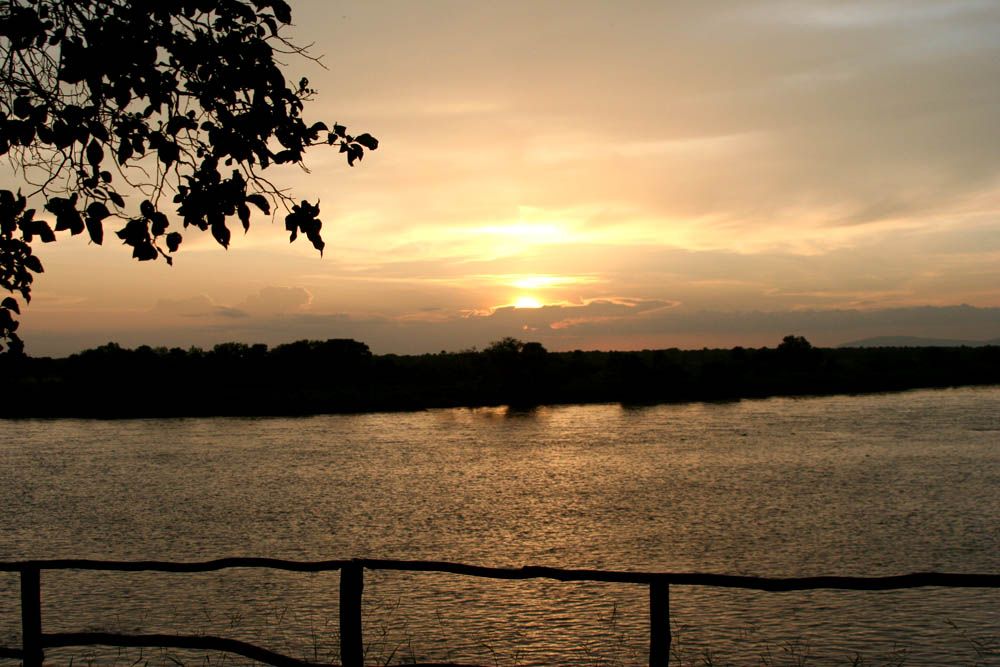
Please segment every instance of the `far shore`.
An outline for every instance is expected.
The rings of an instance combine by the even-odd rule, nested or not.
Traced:
[[[632,405],[770,397],[867,393],[924,388],[1000,384],[1000,346],[954,347],[815,348],[802,337],[789,336],[775,348],[549,352],[540,344],[506,338],[480,350],[418,355],[372,355],[366,344],[348,339],[298,342],[274,347],[227,342],[210,350],[142,347],[128,350],[112,343],[62,359],[0,356],[0,368],[7,383],[0,418],[50,417],[107,418],[214,416],[270,416],[375,412],[506,405],[517,409],[556,404],[619,403]]]

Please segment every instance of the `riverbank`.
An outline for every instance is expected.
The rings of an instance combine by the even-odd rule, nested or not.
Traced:
[[[207,351],[142,347],[129,349],[110,344],[62,359],[21,357],[0,359],[6,390],[0,413],[1,417],[95,417],[99,418],[294,415],[420,410],[429,408],[604,403],[643,404],[789,396],[863,393],[939,387],[1000,384],[1000,347],[813,348],[806,340],[789,336],[778,348],[734,349],[547,352],[540,344],[504,339],[483,350],[420,355],[372,355],[365,344],[351,340],[305,341],[274,347],[228,343]]]

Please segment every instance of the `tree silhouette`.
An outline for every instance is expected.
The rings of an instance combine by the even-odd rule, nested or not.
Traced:
[[[297,202],[262,175],[271,164],[302,163],[305,150],[315,144],[336,146],[351,166],[379,144],[370,134],[350,135],[342,124],[306,123],[303,106],[316,94],[305,78],[289,85],[278,64],[282,55],[313,56],[281,35],[291,20],[290,6],[280,0],[10,0],[0,3],[0,155],[6,155],[16,175],[29,192],[0,190],[0,286],[29,302],[33,275],[44,270],[32,247],[33,241],[54,242],[57,232],[87,233],[94,244],[103,243],[105,221],[116,220],[123,226],[115,232],[137,260],[171,259],[183,239],[165,211],[170,206],[183,227],[209,231],[221,246],[228,248],[232,218],[248,230],[252,206],[267,215],[282,207],[292,242],[302,233],[321,254],[324,247],[318,203]],[[14,352],[24,348],[16,332],[20,304],[10,295],[0,302],[0,338]],[[54,223],[36,218],[37,204]]]
[[[811,344],[804,336],[786,335],[778,346],[777,350],[784,352],[805,352],[813,349]]]

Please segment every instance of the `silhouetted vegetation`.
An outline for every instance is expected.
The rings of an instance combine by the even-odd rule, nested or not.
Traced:
[[[105,221],[118,219],[116,235],[139,261],[171,258],[183,239],[164,211],[172,210],[176,221],[210,234],[222,246],[229,247],[232,222],[248,230],[252,207],[268,215],[276,204],[285,208],[285,226],[293,242],[300,233],[320,252],[324,249],[318,205],[295,201],[261,173],[273,164],[301,164],[307,148],[317,145],[337,147],[351,166],[379,144],[369,133],[348,134],[345,125],[306,122],[303,107],[316,94],[304,77],[290,84],[283,74],[280,61],[292,54],[309,58],[307,51],[283,37],[283,29],[291,23],[291,7],[283,0],[179,0],[175,2],[133,2],[125,0],[14,0],[0,3],[0,155],[5,156],[27,192],[0,190],[0,286],[28,303],[34,275],[44,270],[32,244],[55,242],[57,232],[84,233],[96,244],[103,244]],[[16,332],[21,304],[11,295],[0,301],[0,348],[23,349]],[[52,221],[34,218],[37,206]]]
[[[815,348],[802,338],[789,336],[776,348],[734,349],[547,352],[541,344],[506,338],[484,349],[419,355],[373,355],[365,344],[354,340],[300,341],[275,347],[237,343],[220,344],[210,350],[142,347],[127,349],[111,343],[63,359],[0,356],[0,371],[8,384],[0,415],[8,417],[47,416],[110,417],[228,415],[291,415],[497,405],[527,406],[564,403],[619,402],[630,404],[889,391],[917,388],[1000,383],[1000,347],[850,348]]]

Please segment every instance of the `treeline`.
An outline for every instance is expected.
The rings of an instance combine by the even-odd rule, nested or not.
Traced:
[[[226,342],[210,350],[142,347],[127,349],[111,343],[63,359],[0,356],[5,391],[0,417],[105,417],[247,415],[291,415],[497,405],[527,406],[564,403],[619,402],[631,404],[884,391],[918,388],[1000,383],[1000,347],[813,348],[803,337],[788,336],[777,348],[734,349],[548,352],[541,344],[506,338],[483,349],[420,355],[373,355],[365,344],[354,340],[301,341],[275,347]]]

